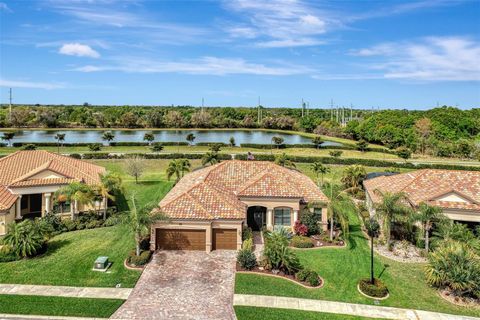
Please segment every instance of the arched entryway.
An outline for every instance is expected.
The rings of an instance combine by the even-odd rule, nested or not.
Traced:
[[[262,227],[266,225],[266,216],[267,208],[262,206],[252,206],[248,208],[247,215],[247,225],[254,231],[259,231],[263,228]]]

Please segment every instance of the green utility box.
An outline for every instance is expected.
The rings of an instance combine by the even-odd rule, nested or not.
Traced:
[[[101,256],[97,258],[94,265],[94,269],[106,269],[108,266],[108,257],[106,256]]]

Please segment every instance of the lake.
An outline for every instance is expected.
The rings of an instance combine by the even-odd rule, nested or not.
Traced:
[[[244,143],[267,144],[271,143],[272,137],[277,136],[284,138],[284,144],[300,144],[311,143],[311,139],[300,135],[265,131],[251,130],[152,130],[123,130],[61,130],[57,131],[51,130],[19,130],[15,132],[15,136],[12,142],[28,142],[32,143],[49,142],[57,142],[54,138],[56,133],[65,133],[65,143],[103,143],[102,134],[107,131],[111,131],[115,136],[114,142],[143,142],[144,133],[154,133],[156,142],[186,142],[186,138],[187,134],[192,133],[196,136],[195,143],[202,142],[219,142],[228,143],[231,136],[234,138],[237,145]],[[340,143],[330,141],[326,141],[323,145],[332,146],[340,146]],[[1,136],[4,131],[0,131]]]

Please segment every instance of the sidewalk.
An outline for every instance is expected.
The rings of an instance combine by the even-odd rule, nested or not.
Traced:
[[[93,318],[81,317],[59,316],[54,316],[36,315],[32,315],[10,314],[1,314],[0,312],[0,319],[3,320],[107,320],[104,318]]]
[[[21,295],[55,296],[60,297],[90,298],[120,299],[125,300],[128,298],[133,288],[107,288],[85,287],[52,286],[38,285],[29,285],[7,284],[0,284],[0,294]]]
[[[295,298],[272,296],[252,295],[234,294],[234,306],[241,306],[264,307],[290,309],[310,311],[350,315],[374,318],[379,318],[401,320],[480,320],[480,318],[454,315],[426,311],[388,307],[347,303],[331,301]]]

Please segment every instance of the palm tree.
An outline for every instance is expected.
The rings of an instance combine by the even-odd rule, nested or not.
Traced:
[[[377,205],[376,209],[376,213],[380,216],[383,221],[383,232],[386,238],[387,244],[391,243],[390,242],[391,234],[391,227],[394,222],[399,221],[408,221],[408,215],[412,213],[412,210],[403,203],[407,200],[406,194],[402,192],[397,193],[393,193],[387,192],[384,193],[377,189],[373,191],[378,194],[381,198],[381,202]]]
[[[108,173],[101,176],[101,182],[96,188],[96,193],[100,196],[103,203],[103,219],[106,220],[107,207],[108,199],[115,201],[115,194],[121,189],[121,185],[122,181],[119,175],[114,173]]]
[[[202,165],[204,166],[208,164],[213,165],[219,162],[218,157],[218,153],[216,152],[206,152],[202,158]]]
[[[360,189],[361,184],[365,178],[366,176],[366,171],[363,165],[351,165],[344,169],[344,171],[341,180],[345,187],[345,188],[354,189]]]
[[[370,283],[374,285],[374,238],[379,236],[378,235],[379,231],[379,227],[380,227],[377,221],[377,220],[372,217],[370,219],[366,221],[365,225],[366,229],[371,241],[370,246],[371,246],[370,255]]]
[[[114,140],[115,136],[114,135],[111,131],[107,131],[103,133],[102,139],[109,142],[109,145],[111,141]]]
[[[71,219],[74,220],[78,209],[78,205],[91,203],[94,199],[95,195],[91,187],[83,183],[79,182],[74,182],[70,184],[59,189],[54,193],[57,198],[62,196],[70,200],[71,206]]]
[[[314,162],[311,166],[312,171],[315,173],[317,179],[317,183],[320,187],[319,181],[318,180],[320,174],[321,176],[321,185],[323,185],[324,179],[324,175],[331,171],[330,168],[327,167],[320,162],[316,161],[318,162]]]
[[[281,147],[279,146],[282,145],[284,141],[285,140],[281,137],[277,136],[273,136],[271,139],[271,150],[273,149],[273,145],[274,143],[277,147],[277,149]]]
[[[318,149],[324,141],[323,141],[322,137],[317,135],[318,136],[315,136],[312,140],[312,142],[316,147]]]
[[[429,251],[429,233],[432,228],[434,222],[439,221],[447,218],[442,214],[442,209],[438,207],[430,206],[424,202],[419,205],[418,211],[412,215],[412,220],[417,221],[421,223],[425,234],[425,252],[428,253]]]
[[[145,133],[143,139],[144,141],[148,141],[149,145],[151,145],[151,144],[155,139],[155,137],[153,133]]]
[[[167,217],[159,211],[157,205],[148,205],[138,208],[137,207],[136,202],[135,195],[132,195],[132,209],[123,217],[123,222],[130,230],[133,233],[136,245],[136,255],[139,256],[141,252],[140,251],[140,244],[143,238],[150,233],[150,226],[154,223],[161,220],[167,220]]]
[[[193,133],[189,133],[186,137],[186,139],[190,144],[191,145],[192,145],[194,141],[196,138],[196,137]]]
[[[63,145],[63,143],[65,139],[65,135],[67,134],[64,133],[57,133],[54,137],[57,141],[58,153],[60,153],[60,145],[64,146]]]
[[[431,246],[436,250],[441,247],[450,242],[458,242],[463,244],[468,247],[480,253],[480,237],[476,236],[475,235],[472,230],[468,228],[465,224],[454,222],[448,219],[445,219],[440,221],[436,226],[432,234],[433,234]]]
[[[344,234],[348,236],[349,230],[349,214],[356,214],[356,208],[355,204],[348,195],[344,192],[340,192],[337,196],[333,197],[332,184],[330,184],[330,201],[327,207],[327,214],[330,221],[330,240],[333,240],[334,219],[339,222]]]
[[[2,137],[2,141],[3,140],[7,141],[7,144],[10,145],[10,141],[14,138],[15,134],[14,132],[4,132]]]
[[[235,139],[232,135],[232,137],[230,137],[229,142],[230,147],[235,147],[236,144]]]
[[[190,162],[186,159],[175,159],[171,161],[170,162],[166,170],[167,175],[167,179],[170,180],[171,177],[175,175],[176,177],[176,182],[178,182],[179,181],[182,176],[183,178],[184,173],[189,171],[191,166]]]
[[[284,152],[283,154],[277,155],[275,158],[275,163],[281,166],[286,167],[296,168],[296,167],[295,163],[291,160],[289,158]]]

